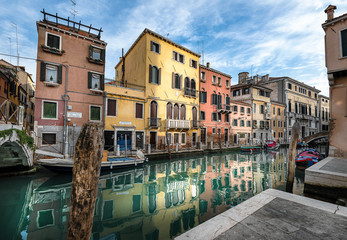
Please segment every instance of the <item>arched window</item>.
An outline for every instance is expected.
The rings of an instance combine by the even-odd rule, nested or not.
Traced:
[[[185,105],[181,105],[180,112],[180,120],[186,120],[186,109]]]
[[[191,96],[196,97],[196,84],[194,79],[191,79]]]
[[[177,120],[179,119],[179,108],[178,104],[175,104],[174,107],[174,119]]]
[[[218,94],[217,101],[217,109],[222,109],[222,96],[219,92]]]
[[[172,119],[172,103],[167,103],[167,119]]]

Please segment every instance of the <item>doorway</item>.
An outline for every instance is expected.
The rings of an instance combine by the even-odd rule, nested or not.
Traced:
[[[144,149],[144,132],[136,132],[136,149]]]
[[[157,136],[157,132],[150,132],[150,141],[151,149],[156,149]]]
[[[206,144],[206,128],[202,128],[200,131],[201,140],[201,144],[207,145]]]
[[[198,133],[194,132],[192,134],[192,146],[196,146],[197,138],[197,134]]]
[[[224,142],[225,140],[225,145],[229,140],[229,129],[225,128],[224,130],[225,134],[224,138],[225,136]]]
[[[117,145],[119,145],[121,151],[124,151],[125,149],[125,142],[127,146],[127,150],[131,150],[131,146],[132,140],[131,142],[132,132],[130,131],[117,131]],[[126,142],[125,139],[125,138],[127,138]]]

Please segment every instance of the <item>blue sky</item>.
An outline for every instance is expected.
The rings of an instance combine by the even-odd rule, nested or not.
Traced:
[[[347,13],[347,1],[343,0],[330,1],[320,0],[268,0],[258,1],[246,0],[221,1],[217,0],[185,1],[158,1],[154,0],[136,1],[76,0],[76,21],[80,20],[87,25],[92,24],[97,28],[103,27],[102,39],[107,42],[106,67],[105,78],[114,78],[114,68],[121,55],[121,48],[128,49],[144,28],[148,28],[194,51],[201,53],[203,44],[204,56],[204,63],[211,62],[211,67],[231,75],[233,84],[237,84],[237,77],[239,72],[247,71],[253,74],[269,74],[273,77],[288,76],[316,87],[321,90],[323,94],[328,96],[328,85],[324,57],[324,32],[321,25],[326,19],[324,10],[330,3],[337,6],[335,17]],[[13,22],[18,28],[19,56],[36,58],[37,43],[36,21],[41,20],[43,16],[40,12],[43,8],[48,12],[64,17],[73,17],[70,12],[73,8],[70,0],[55,1],[49,0],[0,0],[0,53],[16,55],[16,34]],[[36,76],[36,62],[29,60],[20,59],[20,64],[26,67],[26,71]],[[10,58],[0,54],[0,58],[10,61]],[[11,62],[16,65],[16,59],[12,57]]]

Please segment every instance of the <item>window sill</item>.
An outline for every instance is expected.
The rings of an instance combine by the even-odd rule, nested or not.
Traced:
[[[200,82],[206,83],[206,80],[202,79],[200,79]]]
[[[58,120],[58,118],[45,118],[43,117],[40,119],[45,120]]]
[[[95,93],[102,93],[105,91],[98,89],[91,89],[89,90]]]
[[[60,56],[64,54],[62,53],[66,53],[65,52],[64,50],[61,50],[53,48],[43,45],[41,45],[43,51],[49,53],[55,54]]]
[[[104,61],[103,61],[100,59],[94,59],[90,57],[87,57],[88,62],[100,65],[104,65]]]
[[[47,86],[52,87],[56,87],[60,85],[59,83],[52,82],[46,81],[42,82]]]

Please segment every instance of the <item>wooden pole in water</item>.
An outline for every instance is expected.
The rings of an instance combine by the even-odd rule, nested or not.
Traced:
[[[96,197],[97,197],[97,185],[100,174],[101,162],[104,144],[103,135],[103,127],[101,124],[91,123],[85,123],[82,128],[75,147],[72,186],[71,195],[70,214],[68,226],[67,237],[68,240],[77,239],[90,239],[91,232],[92,228]]]
[[[295,172],[295,161],[297,142],[299,137],[300,127],[299,123],[296,120],[292,128],[292,136],[288,151],[288,172],[287,177],[286,192],[292,193],[293,192],[293,188]]]

